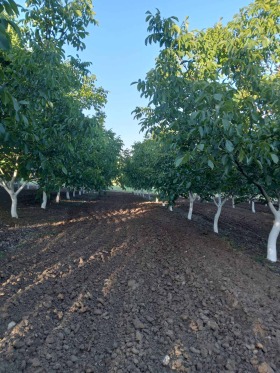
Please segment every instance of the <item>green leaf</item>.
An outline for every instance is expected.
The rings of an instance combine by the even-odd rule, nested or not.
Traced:
[[[18,112],[20,110],[20,106],[17,100],[13,97],[12,96],[13,105],[16,112]]]
[[[234,149],[234,145],[233,144],[230,140],[226,140],[226,146],[225,144],[227,151],[231,153]]]
[[[77,9],[76,8],[75,12],[78,17],[82,17],[82,13],[81,10]]]
[[[17,4],[13,1],[15,0],[9,0],[9,3],[11,7],[16,15],[19,15],[19,12]]]
[[[180,155],[180,156],[176,158],[175,162],[175,166],[178,167],[181,165],[185,156],[186,155]]]
[[[201,143],[197,145],[197,149],[203,151],[205,144]]]
[[[3,34],[4,33],[0,32],[0,49],[4,50],[5,51],[9,50],[11,45],[10,40],[8,36]]]
[[[221,101],[223,96],[221,95],[223,94],[218,93],[217,94],[213,94],[215,95],[213,96],[215,100],[220,101]]]
[[[230,124],[229,120],[224,118],[225,119],[222,119],[223,126],[226,131],[228,130]]]
[[[272,153],[270,153],[270,155],[272,159],[272,160],[276,165],[279,161],[279,158],[276,154]]]
[[[66,176],[67,174],[67,170],[63,165],[62,167],[62,171]]]
[[[178,167],[181,165],[190,161],[190,154],[188,153],[183,154],[185,155],[181,155],[176,158],[175,162],[175,166]]]
[[[261,170],[263,170],[263,166],[261,162],[258,160],[257,161],[257,162]]]
[[[214,169],[214,165],[212,161],[210,160],[208,160],[208,166],[212,169]]]
[[[192,112],[191,115],[191,120],[194,120],[197,116],[199,113],[200,112],[194,111],[196,112]]]

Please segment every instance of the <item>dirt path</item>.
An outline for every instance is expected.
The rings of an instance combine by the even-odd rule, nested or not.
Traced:
[[[251,372],[268,373],[280,371],[280,277],[266,266],[256,262],[245,253],[233,249],[227,241],[209,231],[201,230],[196,223],[187,221],[178,210],[172,214],[157,204],[144,201],[129,194],[116,194],[112,193],[98,201],[88,201],[82,204],[73,202],[72,207],[63,208],[53,207],[40,219],[43,212],[35,210],[28,218],[29,227],[21,221],[19,227],[2,229],[7,245],[13,246],[10,240],[21,232],[17,246],[1,259],[0,320],[0,372],[46,372],[143,373],[188,372],[218,373],[223,372]],[[8,324],[13,321],[17,324],[7,331]]]

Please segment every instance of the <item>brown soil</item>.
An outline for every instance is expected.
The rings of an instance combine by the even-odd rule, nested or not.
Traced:
[[[19,207],[20,218],[15,223],[2,208],[0,232],[2,254],[0,263],[0,372],[46,372],[144,373],[187,372],[219,373],[224,372],[252,372],[267,373],[280,371],[280,290],[279,263],[272,266],[262,259],[265,254],[265,245],[272,219],[265,206],[257,206],[258,214],[251,214],[246,205],[233,208],[226,206],[221,216],[219,237],[211,231],[214,208],[209,204],[195,203],[193,221],[188,221],[184,215],[188,205],[182,200],[173,213],[155,203],[124,193],[111,193],[98,199],[89,194],[73,201],[50,205],[47,211],[42,211],[33,201],[32,192],[25,193]],[[8,330],[8,324],[13,321],[16,325]]]

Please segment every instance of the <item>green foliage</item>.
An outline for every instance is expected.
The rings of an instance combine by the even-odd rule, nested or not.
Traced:
[[[256,186],[267,200],[271,200],[268,191],[273,198],[279,194],[279,159],[280,155],[279,96],[280,79],[279,66],[280,61],[279,34],[280,5],[278,1],[257,0],[239,13],[234,19],[225,26],[220,23],[209,29],[190,32],[186,21],[179,28],[176,17],[162,18],[158,10],[154,16],[148,11],[148,32],[147,43],[157,43],[162,47],[153,69],[147,73],[146,78],[135,83],[141,95],[149,99],[148,108],[135,108],[135,118],[139,120],[143,130],[173,144],[173,149],[177,149],[176,166],[190,166],[195,164],[197,176],[204,170],[208,175],[208,185],[215,185],[216,175],[222,171],[222,181],[235,184],[230,175],[238,175],[237,170],[250,183]]]
[[[86,47],[84,42],[82,41],[89,33],[85,30],[90,23],[96,24],[93,8],[91,0],[65,0],[61,1],[57,0],[27,0],[26,4],[28,8],[24,10],[25,12],[25,22],[29,27],[29,31],[31,38],[41,45],[44,45],[46,41],[53,41],[58,47],[62,48],[65,44],[69,44],[78,50],[82,50]]]
[[[18,7],[14,0],[1,0],[0,3],[0,50],[8,51],[11,47],[11,38],[9,34],[9,27],[12,28],[19,36],[20,32],[19,28],[17,25],[13,20],[8,18],[8,17],[12,17],[20,15],[19,14]]]
[[[53,1],[29,0],[26,4],[24,25],[21,29],[21,37],[11,29],[6,29],[11,45],[4,51],[0,51],[0,74],[2,81],[0,88],[0,185],[12,187],[16,179],[35,180],[45,192],[57,190],[63,186],[75,188],[85,187],[91,189],[100,189],[109,187],[118,175],[119,161],[122,143],[113,132],[104,130],[104,109],[107,99],[107,92],[101,87],[96,87],[96,77],[89,72],[90,63],[81,61],[78,56],[65,58],[64,49],[65,44],[69,44],[78,50],[85,48],[84,39],[88,33],[86,29],[89,23],[96,23],[91,0]],[[8,17],[12,15],[7,4],[13,2],[6,1],[1,10],[6,10],[5,19],[12,22]],[[84,115],[84,110],[91,110],[93,114],[92,119]]]

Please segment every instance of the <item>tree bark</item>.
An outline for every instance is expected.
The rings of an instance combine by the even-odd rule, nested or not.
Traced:
[[[217,202],[214,196],[213,200],[214,202],[217,207],[217,211],[214,218],[214,227],[213,225],[214,232],[218,234],[218,225],[219,219],[222,209],[223,206],[227,200],[227,198],[226,198],[222,201],[221,195],[219,193],[218,195]]]
[[[11,180],[9,182],[2,179],[0,180],[0,184],[7,192],[10,196],[11,200],[11,217],[14,218],[18,218],[17,209],[17,197],[19,193],[20,193],[27,183],[28,182],[25,182],[18,188],[16,192],[15,191],[15,180],[17,175],[17,171],[15,171],[13,176]]]
[[[11,192],[10,195],[12,203],[11,206],[11,217],[14,218],[18,218],[17,209],[17,194],[13,192]]]
[[[191,220],[192,219],[193,207],[194,202],[196,198],[196,195],[190,192],[189,193],[189,207],[188,216],[188,220]]]
[[[276,243],[277,245],[277,239],[279,235],[280,229],[280,211],[277,211],[271,202],[269,202],[269,206],[275,218],[272,229],[271,230],[268,238],[267,253],[267,259],[271,261],[272,262],[276,262],[277,260],[277,248]]]
[[[60,201],[60,188],[59,190],[56,197],[56,203],[59,203]]]
[[[41,206],[42,209],[46,209],[47,201],[47,195],[45,191],[43,191],[43,198]]]

